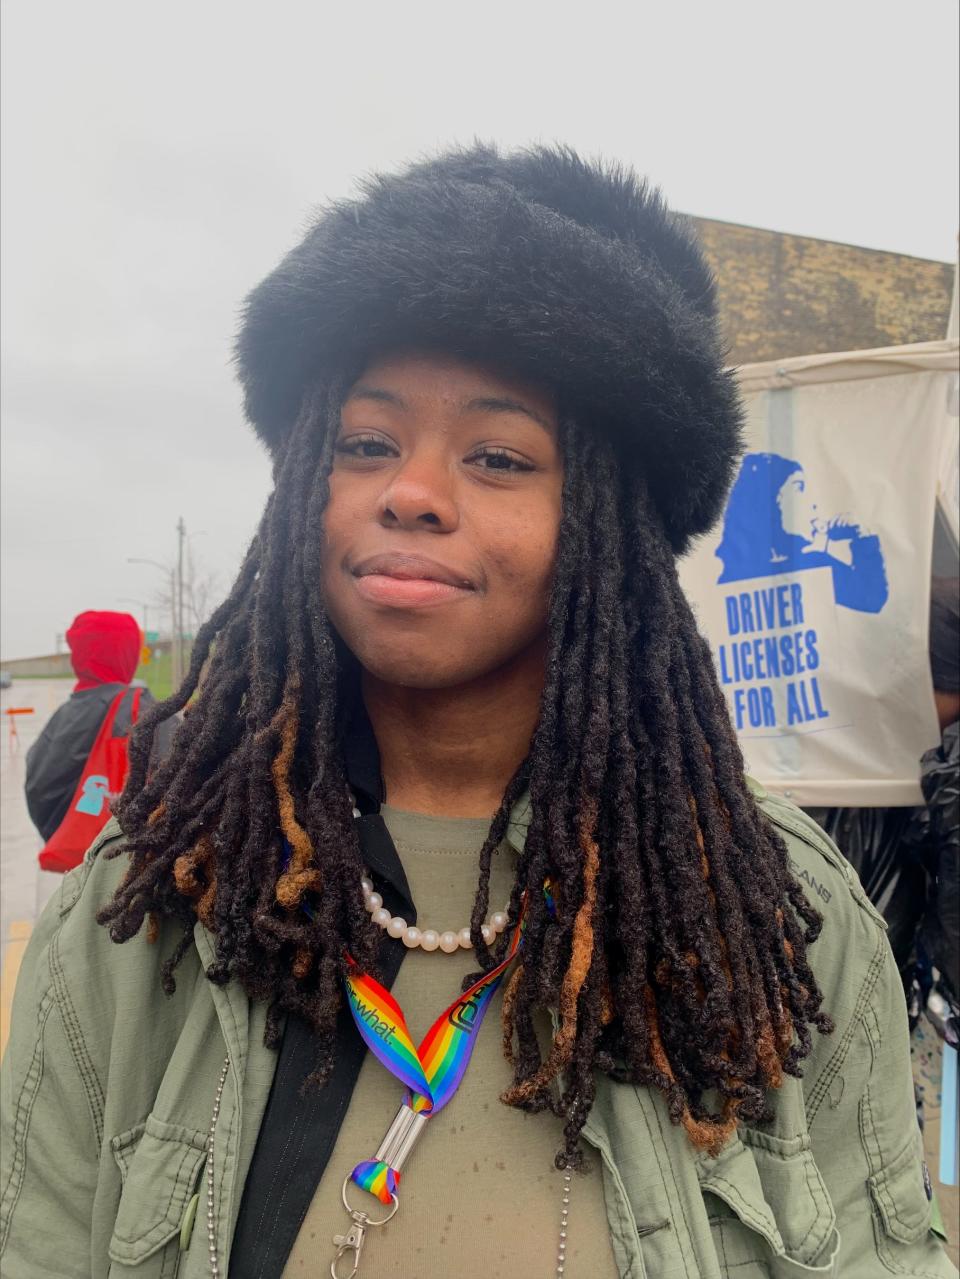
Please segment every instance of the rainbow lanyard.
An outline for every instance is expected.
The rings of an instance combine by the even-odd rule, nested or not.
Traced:
[[[370,976],[352,972],[345,977],[349,1008],[362,1038],[375,1057],[406,1087],[401,1108],[375,1158],[359,1163],[350,1175],[350,1180],[388,1205],[394,1201],[401,1174],[397,1162],[397,1129],[410,1135],[401,1152],[404,1158],[409,1154],[416,1136],[422,1131],[423,1121],[439,1112],[453,1097],[467,1069],[483,1018],[506,970],[522,944],[522,921],[515,929],[506,957],[443,1011],[424,1036],[418,1048],[414,1046],[401,1007],[388,991]]]
[[[429,1029],[418,1047],[414,1045],[401,1008],[391,994],[371,976],[360,973],[351,959],[345,981],[349,1007],[361,1037],[380,1062],[405,1086],[402,1104],[372,1159],[361,1161],[344,1180],[340,1196],[352,1223],[346,1234],[332,1237],[337,1251],[329,1269],[332,1279],[356,1279],[367,1229],[386,1224],[399,1209],[398,1189],[402,1167],[414,1148],[430,1117],[438,1113],[453,1097],[467,1069],[482,1021],[494,994],[523,941],[525,912],[523,904],[505,958],[444,1010]],[[350,1204],[347,1191],[352,1184],[368,1192],[389,1208],[381,1218],[375,1218]],[[548,910],[553,914],[555,907],[549,878],[543,889]]]
[[[346,1234],[332,1237],[337,1251],[330,1267],[331,1279],[356,1279],[367,1230],[386,1224],[399,1209],[398,1189],[402,1167],[415,1146],[427,1122],[452,1099],[468,1067],[482,1021],[503,976],[523,943],[524,903],[505,958],[445,1009],[431,1026],[418,1047],[414,1046],[402,1009],[390,992],[372,977],[361,972],[349,955],[345,984],[349,1007],[361,1037],[377,1058],[405,1087],[402,1103],[372,1159],[361,1161],[344,1180],[340,1196],[352,1223]],[[377,1198],[388,1210],[381,1218],[371,1218],[368,1212],[352,1207],[347,1196],[351,1183]],[[544,898],[551,916],[556,910],[550,879],[544,880]],[[306,900],[302,909],[312,920],[314,912]]]

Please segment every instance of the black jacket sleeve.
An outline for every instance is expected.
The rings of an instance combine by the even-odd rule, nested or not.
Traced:
[[[49,839],[63,820],[110,702],[105,686],[70,696],[69,700],[56,710],[27,754],[25,785],[26,802],[31,819],[45,841]],[[115,696],[118,688],[113,688],[111,696]]]

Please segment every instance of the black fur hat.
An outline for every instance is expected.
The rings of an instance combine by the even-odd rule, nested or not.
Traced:
[[[359,373],[370,355],[400,346],[423,346],[489,362],[554,389],[562,406],[586,424],[617,433],[629,462],[644,474],[676,552],[709,527],[719,513],[740,445],[740,407],[718,334],[713,277],[688,227],[631,170],[585,162],[569,149],[537,147],[504,155],[479,145],[365,181],[359,199],[334,204],[248,298],[236,352],[248,418],[274,453],[295,421],[306,389],[328,373]]]

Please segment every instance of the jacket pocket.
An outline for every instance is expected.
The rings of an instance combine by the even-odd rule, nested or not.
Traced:
[[[886,1163],[867,1180],[875,1218],[875,1233],[879,1258],[887,1270],[894,1274],[907,1274],[938,1279],[943,1275],[955,1273],[940,1248],[932,1223],[931,1205],[923,1181],[921,1140],[919,1133],[898,1156]]]
[[[896,1159],[867,1179],[872,1201],[886,1234],[892,1239],[904,1244],[917,1243],[930,1229],[931,1211],[920,1173],[916,1144],[912,1140]]]
[[[138,1267],[152,1257],[156,1264],[138,1273],[161,1276],[176,1273],[175,1253],[179,1250],[179,1234],[183,1217],[201,1174],[206,1155],[206,1137],[204,1133],[160,1121],[150,1114],[144,1123],[112,1139],[111,1147],[122,1176],[122,1190],[108,1253],[110,1260],[122,1267]],[[170,1257],[160,1253],[170,1244]]]
[[[745,1129],[716,1159],[702,1158],[697,1166],[716,1251],[723,1272],[737,1278],[748,1275],[769,1276],[773,1279],[798,1279],[802,1276],[837,1276],[839,1241],[835,1212],[805,1136],[786,1140]]]

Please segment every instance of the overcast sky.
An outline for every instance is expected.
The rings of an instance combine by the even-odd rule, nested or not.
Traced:
[[[241,298],[298,238],[319,202],[348,192],[356,176],[453,142],[478,137],[508,145],[554,139],[628,162],[661,185],[673,206],[691,213],[942,260],[953,259],[958,225],[957,0],[775,4],[769,0],[660,4],[604,0],[574,6],[494,0],[480,5],[230,1],[3,0],[3,256],[2,657],[50,652],[76,611],[154,601],[161,574],[126,558],[172,559],[178,515],[186,519],[196,557],[228,588],[270,484],[267,461],[244,423],[229,356]]]

